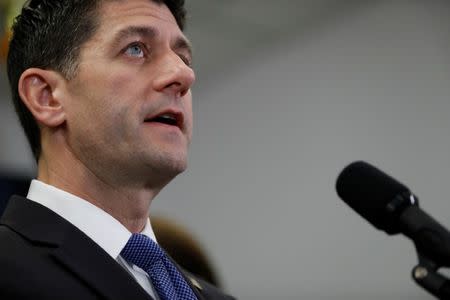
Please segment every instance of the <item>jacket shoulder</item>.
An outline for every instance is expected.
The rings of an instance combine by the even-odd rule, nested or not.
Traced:
[[[22,273],[27,274],[30,272],[30,267],[37,264],[45,258],[44,252],[39,251],[39,247],[35,247],[32,242],[31,242],[5,225],[0,225],[0,267],[2,272],[16,274]]]

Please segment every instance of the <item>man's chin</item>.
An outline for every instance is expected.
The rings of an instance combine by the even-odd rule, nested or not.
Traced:
[[[171,164],[169,168],[170,171],[169,172],[171,171],[174,176],[175,177],[182,173],[188,168],[187,159],[183,159],[185,160],[176,161]]]
[[[159,159],[158,161],[154,162],[150,165],[149,164],[150,169],[149,171],[155,175],[159,177],[165,178],[172,179],[184,172],[187,168],[187,159],[183,157],[179,157],[175,158],[172,157],[171,159],[163,158]]]
[[[147,171],[143,176],[145,179],[147,186],[151,186],[152,188],[160,190],[168,184],[176,177],[182,173],[186,170],[186,166],[177,165],[177,166],[171,165],[173,166],[167,167],[153,168]]]

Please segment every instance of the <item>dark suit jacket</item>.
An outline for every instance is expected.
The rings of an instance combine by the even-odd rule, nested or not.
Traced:
[[[52,211],[39,204],[19,196],[13,196],[10,201],[0,221],[0,299],[72,299],[81,300],[100,299],[121,300],[130,299],[137,300],[152,299],[130,274],[93,241],[76,227]],[[199,300],[216,299],[234,299],[223,294],[212,286],[183,272]]]

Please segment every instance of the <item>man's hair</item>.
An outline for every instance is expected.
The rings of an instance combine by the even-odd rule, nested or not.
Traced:
[[[101,3],[112,0],[31,0],[25,4],[20,15],[15,19],[12,29],[13,33],[9,48],[7,62],[7,71],[12,93],[13,102],[20,121],[31,147],[34,156],[37,162],[41,153],[40,129],[34,117],[21,100],[18,91],[18,84],[20,77],[25,70],[35,67],[60,72],[67,80],[76,75],[81,46],[93,36],[99,25],[99,8]],[[175,18],[180,29],[184,30],[186,12],[184,5],[184,0],[148,0],[160,4],[164,4],[168,7]]]

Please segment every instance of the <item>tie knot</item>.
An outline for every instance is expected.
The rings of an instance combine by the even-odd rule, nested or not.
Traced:
[[[121,256],[126,260],[130,262],[144,270],[148,270],[152,264],[164,257],[164,253],[162,249],[150,238],[142,234],[132,234],[131,238],[130,238],[125,246],[121,252]]]

